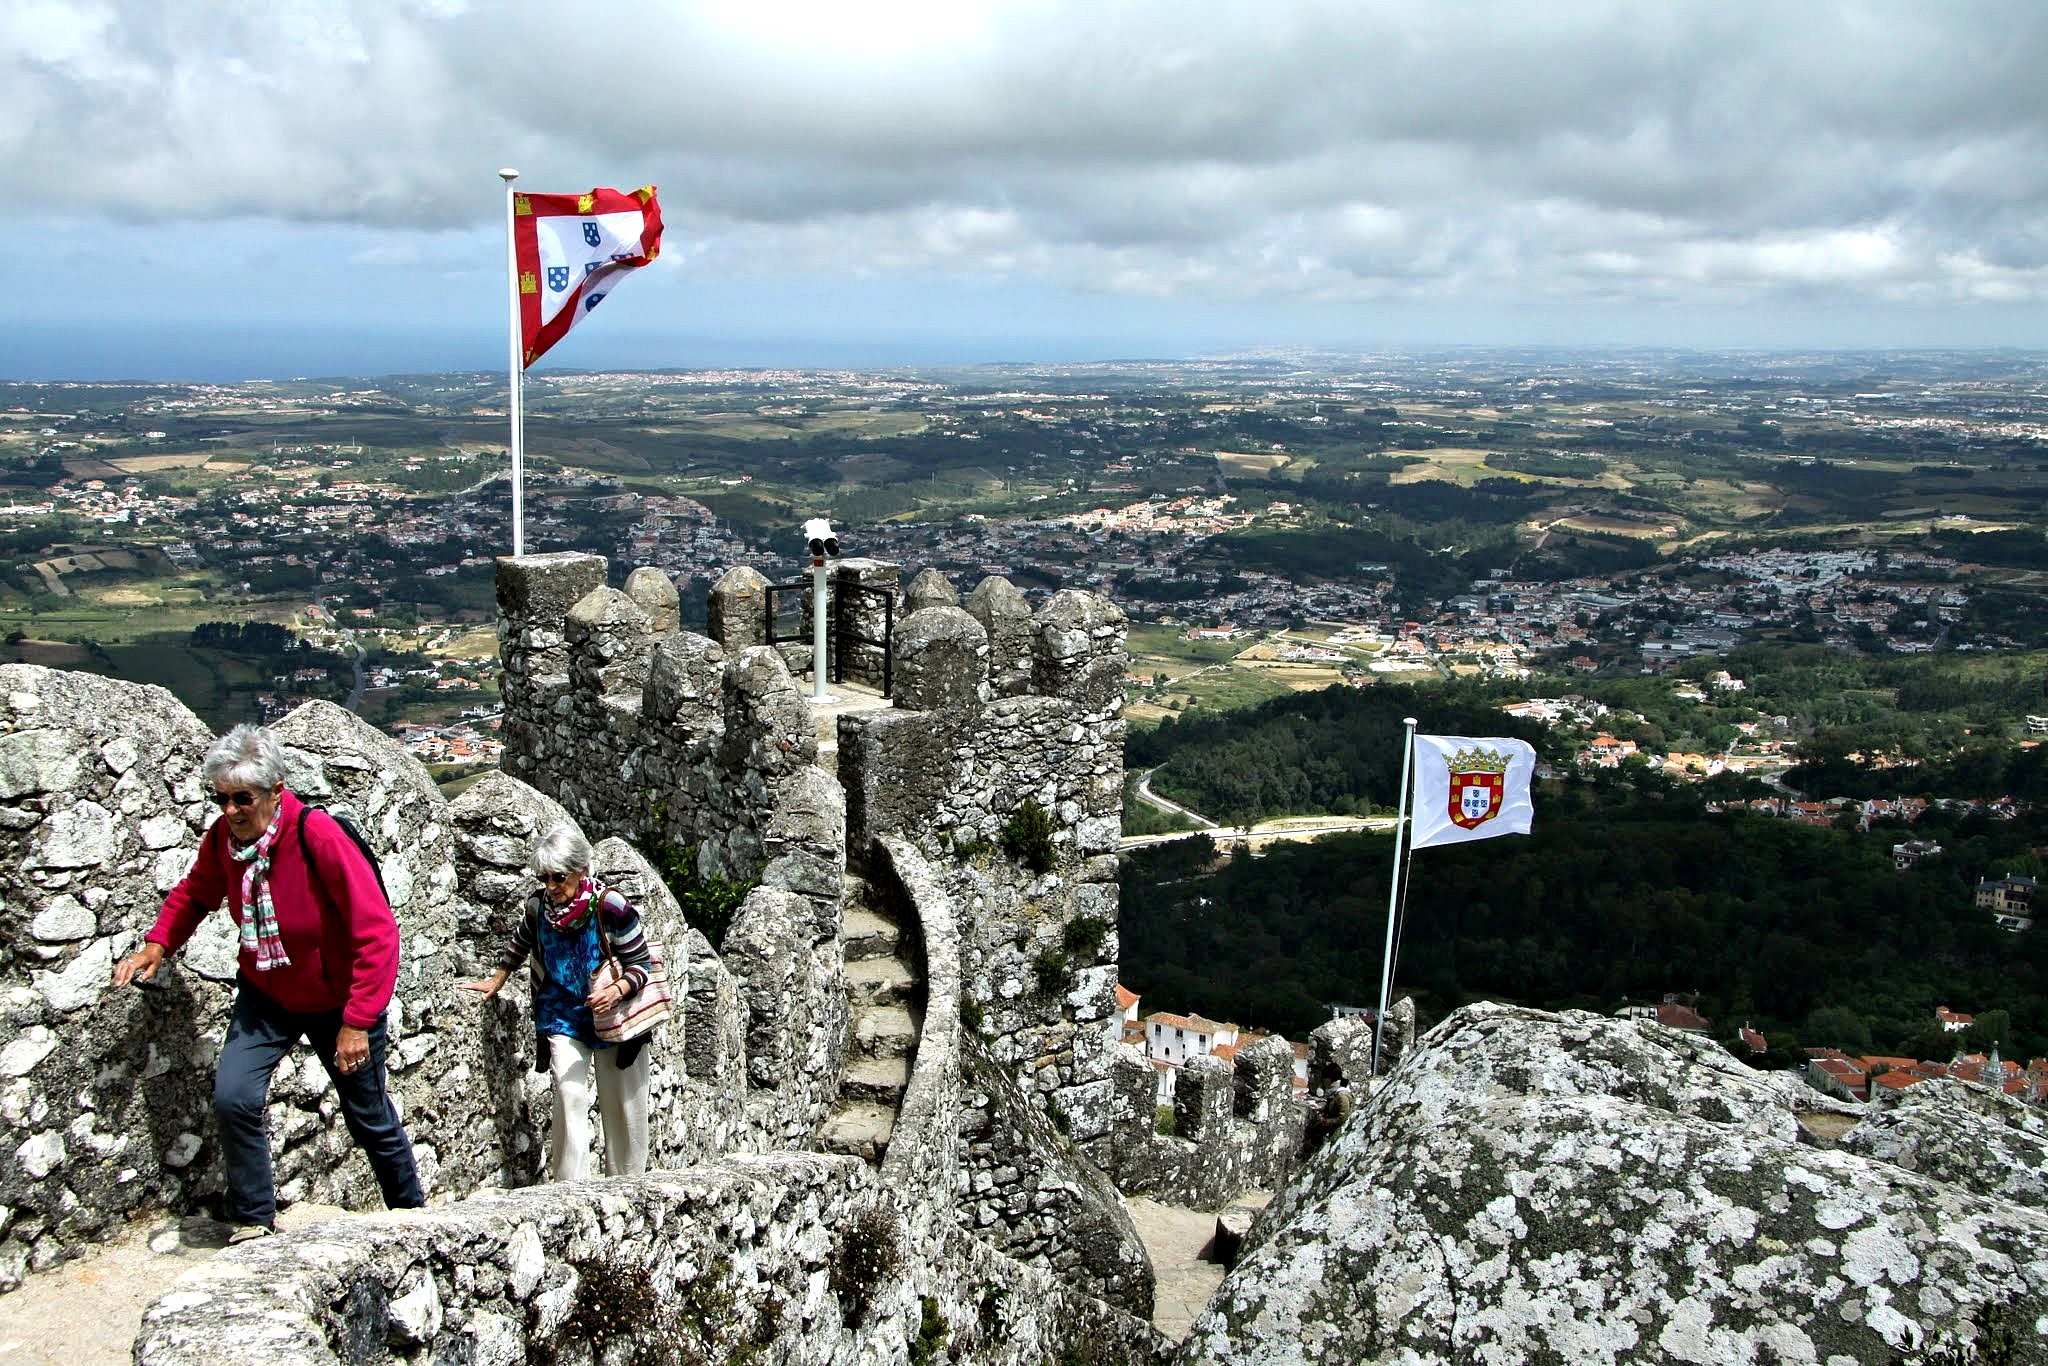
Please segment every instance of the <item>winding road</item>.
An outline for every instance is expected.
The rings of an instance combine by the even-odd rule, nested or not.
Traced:
[[[1139,797],[1161,811],[1176,814],[1198,823],[1199,829],[1150,835],[1124,836],[1119,845],[1123,850],[1206,835],[1220,843],[1264,844],[1277,840],[1311,840],[1333,833],[1369,830],[1390,831],[1399,819],[1391,816],[1370,817],[1304,816],[1279,817],[1245,826],[1223,827],[1213,820],[1155,793],[1150,786],[1152,776],[1158,771],[1157,767],[1142,772],[1133,788]]]

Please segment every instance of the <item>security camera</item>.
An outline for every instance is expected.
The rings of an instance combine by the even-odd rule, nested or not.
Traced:
[[[807,519],[803,528],[810,554],[814,557],[835,556],[839,554],[839,543],[826,518]]]

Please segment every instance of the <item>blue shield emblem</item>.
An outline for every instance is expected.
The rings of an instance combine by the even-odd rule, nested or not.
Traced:
[[[583,303],[586,313],[595,308],[605,295],[601,293],[592,293],[585,297]]]
[[[586,278],[593,272],[599,268],[604,262],[591,261],[584,264],[583,270]]]
[[[569,268],[565,266],[551,266],[546,269],[547,282],[550,289],[555,292],[560,292],[568,287],[570,276]]]
[[[582,223],[582,236],[587,245],[594,248],[601,244],[601,234],[599,225],[592,221],[586,221]]]

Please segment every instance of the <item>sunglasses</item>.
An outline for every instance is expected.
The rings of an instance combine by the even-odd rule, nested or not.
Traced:
[[[565,872],[548,872],[540,875],[542,881],[550,885],[576,882],[580,880],[577,875]]]
[[[253,806],[260,798],[260,794],[247,790],[237,790],[232,792],[216,792],[210,795],[212,802],[223,810],[231,806],[245,809]]]

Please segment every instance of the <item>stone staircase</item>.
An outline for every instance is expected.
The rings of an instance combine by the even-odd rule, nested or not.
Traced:
[[[903,944],[899,925],[862,880],[849,875],[843,900],[842,933],[850,1007],[849,1050],[840,1094],[817,1135],[818,1147],[878,1162],[886,1150],[907,1083],[922,1024],[923,982],[913,963],[917,953]]]

